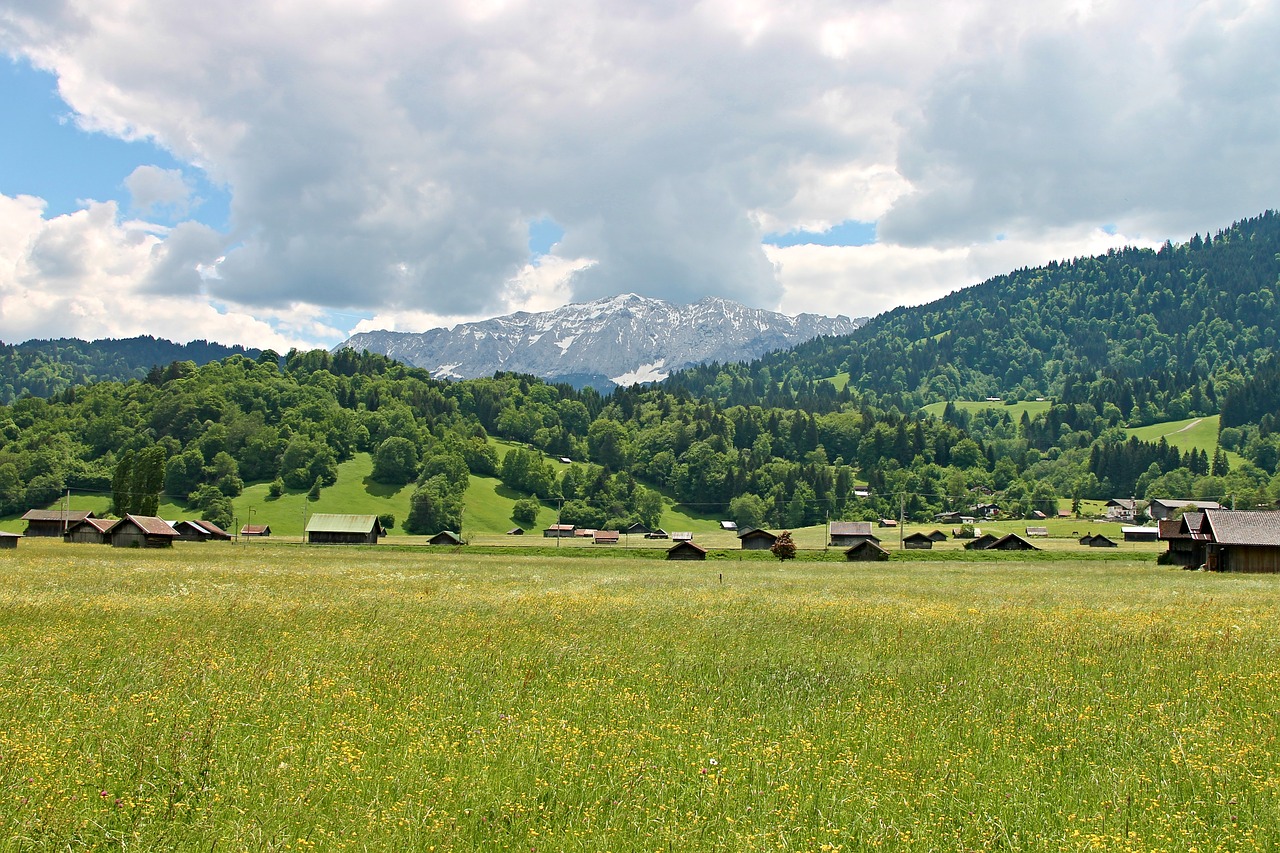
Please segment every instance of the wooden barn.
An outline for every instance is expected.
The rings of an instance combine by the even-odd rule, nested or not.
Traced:
[[[550,526],[543,531],[544,538],[564,538],[573,537],[574,533],[574,525],[568,524],[556,524]]]
[[[1204,543],[1206,557],[1204,565],[1212,571],[1259,573],[1280,573],[1280,511],[1238,511],[1209,509],[1204,511],[1199,529],[1191,535]]]
[[[1151,542],[1158,541],[1159,533],[1158,527],[1138,526],[1125,526],[1121,528],[1124,540],[1127,542]]]
[[[376,515],[316,513],[308,520],[305,531],[307,544],[323,544],[376,545],[380,536],[385,536],[385,532]]]
[[[636,522],[626,527],[623,532],[629,535],[644,535],[653,532],[646,525],[641,522]]]
[[[967,550],[986,550],[1000,538],[990,533],[986,533],[966,542],[963,547]]]
[[[843,551],[847,561],[884,561],[890,558],[889,552],[875,542],[869,539],[865,539]]]
[[[872,522],[857,522],[839,521],[830,523],[829,545],[833,547],[847,547],[855,545],[862,541],[871,541],[879,544],[880,540],[873,532]]]
[[[240,530],[240,535],[248,537],[267,537],[271,536],[271,529],[269,525],[259,525],[245,524]]]
[[[525,530],[521,527],[517,526],[510,529],[506,532],[506,535],[511,536],[522,536],[525,534]]]
[[[779,537],[766,530],[753,528],[740,533],[738,537],[742,550],[770,550]]]
[[[1177,565],[1187,568],[1197,568],[1205,564],[1207,535],[1201,533],[1204,514],[1200,512],[1186,512],[1179,519],[1158,521],[1159,540],[1167,542],[1168,550],[1164,559],[1168,564]]]
[[[155,548],[172,547],[174,541],[179,538],[178,532],[164,520],[156,517],[140,516],[130,514],[111,527],[109,535],[112,547],[136,547]]]
[[[45,510],[33,509],[26,512],[21,518],[28,523],[24,534],[29,537],[61,537],[75,523],[90,517],[95,517],[92,511]]]
[[[1218,510],[1224,509],[1220,503],[1212,501],[1181,499],[1152,499],[1147,506],[1147,512],[1150,518],[1157,521],[1168,520],[1180,509],[1189,507],[1200,512],[1211,509]]]
[[[921,532],[917,532],[906,536],[902,540],[902,544],[905,549],[922,550],[931,550],[933,546],[934,542],[933,538],[928,534]]]
[[[1035,546],[1024,538],[1014,533],[1010,533],[998,539],[990,544],[983,550],[1018,551],[1036,551],[1040,549]]]
[[[698,545],[691,540],[682,540],[676,542],[671,548],[667,550],[666,557],[667,560],[691,560],[700,561],[706,559],[706,549]]]
[[[70,526],[63,537],[64,541],[70,543],[95,544],[109,544],[111,540],[110,531],[119,521],[115,519],[101,519],[94,517],[88,517]]]
[[[1119,545],[1114,541],[1102,534],[1085,535],[1079,539],[1079,543],[1088,547],[1105,547],[1114,548]]]
[[[938,529],[936,529],[925,535],[927,535],[934,543],[947,541],[948,537],[946,533]]]
[[[594,544],[598,544],[615,545],[619,543],[621,535],[619,531],[613,530],[597,530],[593,540]]]
[[[457,534],[451,531],[445,530],[438,533],[431,537],[428,541],[429,545],[438,546],[462,546],[464,543],[461,537]]]
[[[185,520],[171,523],[171,525],[177,531],[183,541],[195,541],[202,542],[211,540],[222,541],[231,541],[231,535],[217,525],[205,520]]]
[[[17,548],[18,540],[23,537],[19,534],[0,531],[0,549],[8,549],[12,550]]]

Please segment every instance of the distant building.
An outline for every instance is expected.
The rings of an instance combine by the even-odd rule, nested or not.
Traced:
[[[0,549],[17,549],[18,540],[22,538],[21,534],[16,534],[8,532],[0,531]]]
[[[905,536],[902,540],[903,547],[906,549],[916,549],[931,550],[934,543],[934,541],[929,535],[922,532],[918,532]]]
[[[1153,542],[1158,540],[1159,536],[1159,528],[1154,526],[1125,526],[1121,528],[1124,540],[1128,542]]]
[[[1029,526],[1025,528],[1025,534],[1028,538],[1033,537],[1048,537],[1049,535],[1048,527],[1038,526]]]
[[[63,537],[64,541],[70,543],[101,544],[110,544],[109,530],[120,520],[114,519],[101,519],[94,517],[89,517],[71,525]]]
[[[1022,537],[1016,534],[1010,533],[998,539],[987,546],[984,550],[1018,551],[1034,551],[1041,550]]]
[[[843,551],[847,561],[884,561],[890,559],[888,551],[872,540],[865,539]]]
[[[706,550],[689,539],[675,542],[673,546],[667,550],[666,557],[667,560],[705,560],[706,556]]]
[[[217,525],[207,521],[200,519],[171,522],[171,526],[179,533],[181,539],[185,541],[207,541],[211,540],[224,541],[231,541],[231,535]]]
[[[1158,522],[1158,539],[1169,543],[1166,559],[1169,563],[1187,568],[1195,568],[1206,564],[1207,534],[1200,534],[1204,513],[1187,511],[1177,520],[1163,520]]]
[[[1211,501],[1154,499],[1148,503],[1147,511],[1150,518],[1157,521],[1169,519],[1178,509],[1190,507],[1197,511],[1214,510],[1220,510],[1224,509],[1219,503]]]
[[[1119,545],[1114,541],[1102,534],[1095,534],[1093,535],[1087,535],[1079,539],[1079,543],[1088,547],[1105,547],[1114,548]]]
[[[508,530],[506,535],[513,536],[524,536],[525,530],[521,527],[517,526],[512,528]]]
[[[428,540],[428,544],[434,546],[462,546],[464,543],[462,539],[458,534],[451,531],[445,530],[438,533],[433,536]]]
[[[565,538],[574,536],[574,525],[568,524],[554,524],[543,530],[543,534],[544,538]]]
[[[683,531],[681,532],[672,532],[671,537],[672,541],[677,542],[687,541],[692,542],[694,538],[693,532]]]
[[[990,533],[986,533],[978,536],[966,542],[963,547],[967,550],[985,550],[1000,538]]]
[[[872,523],[864,521],[837,521],[830,523],[829,538],[829,545],[833,547],[849,547],[857,544],[862,541],[872,541],[878,544],[880,540],[873,532]]]
[[[723,520],[719,522],[721,530],[736,532],[738,528],[737,522],[733,521]]]
[[[377,545],[379,536],[385,536],[385,532],[376,515],[366,514],[339,514],[317,513],[309,517],[305,530],[307,544],[317,545]]]
[[[594,544],[615,545],[619,543],[620,539],[620,532],[615,530],[597,530],[594,537]]]
[[[942,542],[948,540],[947,534],[940,530],[936,529],[926,535],[934,542]]]
[[[248,537],[267,537],[271,536],[271,529],[269,525],[259,525],[245,524],[240,530],[240,535]]]
[[[754,528],[743,532],[738,536],[742,550],[770,550],[778,539],[777,535],[766,530]]]
[[[1280,511],[1256,511],[1252,512],[1206,509],[1197,529],[1190,532],[1205,545],[1205,566],[1212,571],[1260,573],[1280,573]]]

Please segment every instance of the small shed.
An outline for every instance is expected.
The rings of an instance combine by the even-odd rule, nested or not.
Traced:
[[[514,527],[507,531],[506,535],[511,536],[522,536],[525,534],[525,530],[521,527],[517,526],[518,527]]]
[[[881,518],[878,523],[878,526],[882,528],[894,528],[898,527],[898,522],[896,519],[888,518]]]
[[[742,550],[770,550],[779,537],[766,530],[753,528],[740,534],[739,538]]]
[[[1087,535],[1079,539],[1079,544],[1091,547],[1107,547],[1111,548],[1118,547],[1118,544],[1114,541],[1102,534],[1095,534],[1093,535]]]
[[[706,559],[706,550],[691,540],[678,541],[667,550],[666,557],[667,560],[693,560],[700,561]]]
[[[987,533],[979,536],[965,543],[963,547],[967,550],[986,550],[1000,538],[993,534]]]
[[[847,561],[884,561],[890,558],[889,552],[872,540],[865,539],[845,550],[845,557]]]
[[[1125,526],[1121,528],[1124,540],[1127,542],[1154,542],[1159,540],[1159,530],[1158,526]]]
[[[947,541],[948,538],[946,533],[938,529],[936,529],[925,535],[927,535],[933,542],[942,542]]]
[[[735,532],[739,529],[736,521],[726,520],[719,521],[720,529],[727,531]]]
[[[380,536],[385,536],[385,531],[376,515],[316,513],[309,518],[305,530],[307,544],[326,544],[376,545]]]
[[[902,541],[904,549],[916,549],[931,550],[934,542],[930,535],[920,532],[916,532],[904,537]]]
[[[72,524],[94,516],[93,511],[72,511],[31,509],[22,516],[22,520],[28,522],[25,534],[29,537],[61,537]]]
[[[594,537],[594,544],[598,544],[615,545],[619,543],[620,539],[620,532],[615,530],[597,530]]]
[[[173,542],[180,537],[178,532],[164,520],[156,517],[140,516],[129,514],[110,529],[111,546],[116,547],[138,547],[153,548],[172,547]]]
[[[859,521],[860,522],[839,521],[830,523],[829,540],[830,547],[846,547],[855,545],[862,541],[868,540],[876,542],[880,541],[873,532],[871,522]]]
[[[629,535],[644,535],[652,532],[643,522],[636,522],[625,528],[624,532]]]
[[[240,536],[267,537],[271,536],[271,529],[269,525],[257,525],[247,524],[241,527]]]
[[[0,549],[8,549],[12,550],[17,548],[18,540],[23,537],[19,534],[0,531]]]
[[[464,544],[463,540],[458,534],[451,531],[445,530],[438,533],[431,537],[428,541],[429,545],[438,546],[460,546]]]
[[[64,541],[70,543],[101,544],[109,544],[111,540],[110,535],[111,528],[119,522],[115,519],[101,519],[94,517],[89,517],[70,526],[63,537]]]
[[[985,550],[1016,551],[1035,551],[1041,550],[1022,537],[1014,533],[1010,533],[998,539],[989,545]]]
[[[646,539],[663,540],[668,539],[670,535],[664,530],[660,528],[644,534]]]
[[[694,533],[685,531],[683,532],[672,532],[671,537],[672,541],[677,542],[687,541],[688,542],[692,542],[694,537]]]
[[[1025,528],[1025,534],[1028,538],[1033,537],[1048,537],[1049,533],[1048,528],[1043,526],[1029,526]]]
[[[570,524],[554,524],[543,530],[543,534],[544,538],[555,538],[572,537],[574,534],[574,525]]]

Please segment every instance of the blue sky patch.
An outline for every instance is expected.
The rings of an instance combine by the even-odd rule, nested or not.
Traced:
[[[534,259],[550,253],[555,244],[559,242],[565,235],[564,229],[550,217],[543,217],[529,222],[528,229],[529,234],[528,245],[530,254]]]
[[[209,183],[202,172],[178,161],[165,150],[149,142],[126,142],[101,133],[86,133],[75,124],[72,110],[57,96],[57,78],[22,61],[0,62],[0,91],[4,92],[5,116],[0,133],[0,193],[10,196],[31,195],[46,200],[46,217],[66,214],[83,208],[82,200],[117,201],[124,217],[140,212],[133,210],[125,180],[139,165],[154,165],[168,170],[179,169],[195,191],[191,208],[183,218],[193,218],[219,230],[228,230],[230,197],[226,191]],[[163,208],[148,215],[151,220],[173,225],[174,220]]]
[[[784,234],[768,234],[763,238],[762,243],[783,248],[800,245],[841,246],[857,246],[870,245],[876,243],[876,223],[853,220],[846,220],[823,232],[813,232],[800,230],[788,232]]]

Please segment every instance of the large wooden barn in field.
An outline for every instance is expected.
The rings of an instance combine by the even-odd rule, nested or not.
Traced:
[[[1237,511],[1208,509],[1200,513],[1186,512],[1180,520],[1176,529],[1161,527],[1162,538],[1169,542],[1170,561],[1188,567],[1203,566],[1212,571],[1263,573],[1280,573],[1280,511]]]
[[[27,522],[25,535],[29,537],[61,537],[73,525],[87,518],[95,516],[92,511],[47,510],[33,509],[26,512],[21,519]]]
[[[140,547],[151,548],[172,547],[174,540],[179,539],[179,533],[164,520],[156,517],[129,515],[110,528],[109,534],[112,547]]]

